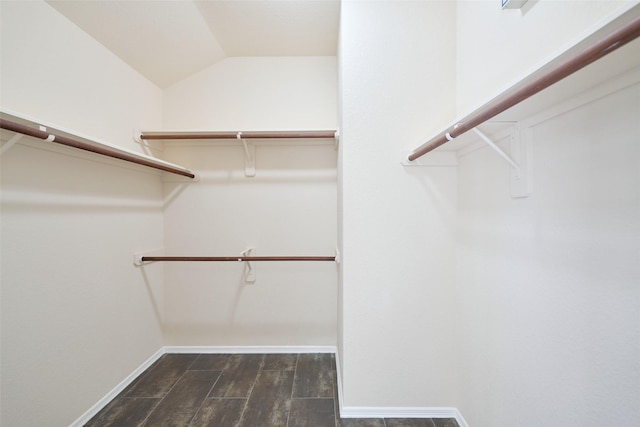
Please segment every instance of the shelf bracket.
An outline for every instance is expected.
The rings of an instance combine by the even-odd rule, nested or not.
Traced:
[[[2,146],[0,149],[0,155],[4,154],[7,151],[24,136],[21,134],[17,133],[12,137],[4,144]]]
[[[250,283],[254,283],[256,280],[255,271],[253,265],[251,261],[244,261],[240,258],[237,260],[240,262],[244,262],[244,278],[245,282]],[[241,252],[241,257],[251,256],[252,248],[248,248]]]
[[[242,132],[237,132],[237,139],[243,143],[245,154],[245,177],[254,177],[256,173],[255,164],[255,145],[249,144],[246,140],[242,138]]]
[[[514,168],[519,175],[520,172],[520,165],[517,163],[488,137],[483,133],[476,127],[472,129],[482,140],[484,142],[491,148]]]
[[[472,129],[480,138],[484,142],[506,161],[511,166],[510,173],[511,198],[521,198],[528,197],[531,193],[531,146],[530,129],[528,128],[523,132],[517,122],[510,133],[510,149],[511,157],[506,153],[496,144],[476,127]]]

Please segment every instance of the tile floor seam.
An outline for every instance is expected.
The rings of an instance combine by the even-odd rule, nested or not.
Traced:
[[[291,392],[289,398],[289,409],[287,413],[287,416],[286,427],[290,426],[289,425],[289,421],[291,410],[292,403],[293,399],[293,395],[297,373],[299,354],[296,355],[296,360],[294,368],[294,372],[292,382],[291,388]]]
[[[118,400],[129,399],[161,399],[157,397],[139,396],[122,396],[118,397],[118,396],[113,400],[120,399]]]
[[[151,415],[158,407],[164,399],[164,397],[162,398],[156,398],[158,401],[151,411],[150,411],[139,425],[140,427],[144,427],[146,423]]]
[[[294,369],[294,373],[293,377],[292,388],[290,396],[290,399],[293,399],[293,394],[295,389],[296,379],[298,375],[298,366],[300,355],[301,354],[297,354],[296,357],[296,361]]]
[[[289,426],[289,422],[291,410],[291,404],[293,400],[291,397],[289,400],[289,408],[287,412],[287,417],[285,427],[287,427]]]
[[[219,373],[209,390],[203,399],[197,410],[195,412],[188,425],[189,426],[191,426],[193,422],[204,405],[209,395],[222,375],[222,371],[219,371]],[[197,372],[199,371],[195,370],[191,372]]]
[[[332,397],[291,397],[290,401],[291,400],[329,400],[334,398]]]
[[[187,371],[191,370],[190,369],[200,357],[200,354],[198,354],[188,366],[186,370]]]
[[[158,407],[165,399],[175,387],[179,381],[183,378],[188,371],[188,366],[183,373],[173,384],[165,394],[162,398],[160,398],[158,403],[148,414],[140,425],[142,427],[144,427],[149,418],[155,411]],[[197,357],[193,360],[195,361],[198,357]],[[189,365],[190,367],[193,363],[193,362]]]
[[[249,398],[246,398],[239,418],[239,423],[241,426],[248,406]]]
[[[243,419],[246,412],[251,395],[254,389],[256,384],[257,384],[258,378],[261,375],[262,369],[264,366],[264,355],[262,355],[262,360],[260,364],[260,366],[256,374],[255,378],[247,396],[243,410],[240,416],[240,425],[242,425]]]
[[[224,367],[223,369],[218,372],[220,372],[218,376],[211,387],[209,391],[205,397],[203,402],[207,400],[208,399],[213,398],[215,397],[211,397],[211,393],[212,393],[214,388],[218,382],[222,377],[224,372]]]

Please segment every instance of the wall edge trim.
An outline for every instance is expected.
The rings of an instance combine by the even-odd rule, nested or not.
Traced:
[[[127,387],[143,372],[147,369],[161,357],[165,354],[164,348],[161,348],[140,365],[104,396],[100,399],[82,415],[69,425],[72,427],[80,427],[87,423],[92,418],[105,407],[119,394]]]

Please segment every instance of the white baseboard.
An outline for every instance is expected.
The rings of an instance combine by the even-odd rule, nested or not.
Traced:
[[[347,407],[343,406],[342,381],[342,375],[339,354],[335,346],[164,346],[144,362],[86,412],[70,425],[70,427],[81,427],[105,407],[143,372],[165,354],[177,353],[188,354],[202,353],[207,354],[258,354],[262,353],[271,354],[302,353],[335,353],[339,412],[342,418],[455,418],[460,427],[470,427],[456,408],[448,407]]]
[[[343,406],[340,400],[340,417],[343,418],[451,418],[455,419],[460,427],[469,427],[466,421],[457,408],[451,407],[347,407]]]
[[[470,427],[458,409],[456,409],[456,417],[455,417],[459,427]]]
[[[447,407],[347,407],[343,406],[340,413],[342,418],[456,418],[458,414],[457,408]]]
[[[147,369],[156,361],[165,354],[164,348],[161,348],[138,367],[115,387],[70,425],[70,427],[80,427],[87,423],[92,418],[105,407],[119,394],[127,387],[142,373]]]
[[[336,353],[336,346],[165,346],[163,348],[165,353],[182,353],[225,354],[233,353],[240,354],[262,354],[260,353],[271,354],[300,353]]]
[[[343,405],[342,377],[339,351],[335,351],[336,365],[338,402],[340,418],[454,418],[460,427],[470,427],[457,408],[451,407],[348,407]]]

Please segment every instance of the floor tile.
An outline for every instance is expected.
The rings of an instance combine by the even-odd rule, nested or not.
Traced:
[[[205,370],[222,371],[226,366],[229,361],[231,354],[200,354],[197,358],[193,363],[189,369],[192,370]]]
[[[183,376],[176,384],[151,414],[145,424],[147,426],[187,426],[204,401],[211,388],[220,374],[220,371],[188,371]]]
[[[240,422],[247,400],[248,399],[206,399],[204,403],[199,410],[191,422],[191,426],[198,427],[240,427]]]
[[[157,361],[146,371],[141,376],[134,384],[123,393],[127,397],[163,397],[173,386],[176,382],[187,370],[196,359],[198,355],[188,354],[166,354]]]
[[[86,422],[85,427],[105,427],[128,426],[136,427],[140,426],[161,400],[161,398],[122,398],[115,399],[87,423]]]
[[[434,423],[436,427],[459,427],[459,426],[456,420],[452,418],[448,419],[433,419]]]
[[[217,426],[228,427],[459,427],[455,419],[411,419],[339,418],[335,356],[330,354],[167,354],[158,360],[129,387],[87,423],[86,427],[131,427],[185,426],[198,427]]]
[[[230,356],[227,364],[220,377],[213,388],[209,396],[220,398],[226,397],[247,398],[249,395],[262,366],[264,354],[235,354]]]
[[[343,418],[339,420],[338,427],[385,427],[384,419],[362,418]]]
[[[281,371],[262,371],[258,377],[247,404],[242,421],[242,426],[268,426],[272,427],[281,426],[286,426],[294,375],[293,371]]]
[[[298,354],[266,354],[264,359],[264,363],[263,370],[295,370],[297,361]]]
[[[291,404],[287,427],[335,427],[336,423],[334,408],[333,398],[323,398],[319,399],[292,399]]]
[[[293,397],[317,398],[332,397],[334,392],[333,369],[334,364],[332,354],[300,354],[298,357],[293,392]]]
[[[436,427],[434,423],[431,419],[401,419],[385,418],[386,427]]]

